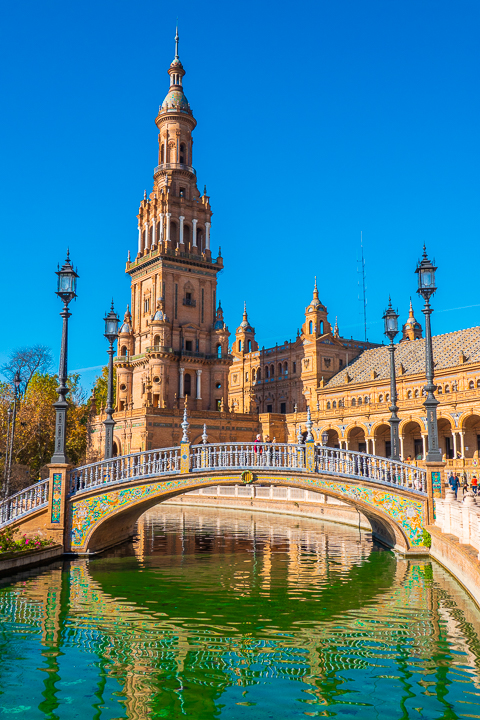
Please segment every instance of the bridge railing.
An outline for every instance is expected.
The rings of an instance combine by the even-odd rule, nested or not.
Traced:
[[[307,471],[306,446],[281,443],[277,444],[265,443],[224,443],[220,444],[192,445],[190,458],[191,470],[254,469],[264,468]],[[426,471],[420,468],[386,458],[368,455],[360,452],[316,446],[314,472],[360,479],[423,493],[427,492],[426,479]]]
[[[49,480],[45,479],[11,496],[0,504],[0,527],[9,523],[47,505],[48,504]]]
[[[94,463],[74,469],[70,472],[69,493],[71,495],[101,486],[160,475],[174,474],[180,472],[180,446],[149,451],[145,451]]]

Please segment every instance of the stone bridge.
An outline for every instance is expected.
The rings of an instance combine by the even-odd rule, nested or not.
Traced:
[[[85,554],[101,551],[131,537],[138,519],[147,509],[174,496],[203,487],[244,483],[295,487],[319,492],[352,505],[368,519],[375,537],[385,544],[406,554],[424,545],[424,528],[433,521],[433,498],[442,494],[440,473],[373,455],[315,445],[313,441],[285,444],[226,443],[190,445],[187,438],[180,446],[136,453],[75,468],[67,465],[50,465],[50,478],[37,483],[0,504],[0,527],[18,527],[24,532],[39,531],[63,544],[66,552]]]

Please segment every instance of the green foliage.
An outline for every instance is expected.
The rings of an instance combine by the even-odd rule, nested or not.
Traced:
[[[422,532],[423,536],[423,545],[428,548],[430,548],[432,543],[431,542],[431,534],[425,529],[424,528]]]
[[[108,383],[108,366],[103,367],[101,375],[97,377],[93,390],[95,396],[97,411],[98,412],[107,405]],[[116,374],[116,369],[114,366],[113,373],[113,407],[115,407],[116,399],[116,383],[117,379]]]
[[[54,541],[34,536],[29,538],[25,535],[18,537],[14,537],[19,533],[18,529],[7,528],[0,530],[0,553],[14,552],[18,552],[31,549],[32,550],[37,550],[50,545],[54,544]]]

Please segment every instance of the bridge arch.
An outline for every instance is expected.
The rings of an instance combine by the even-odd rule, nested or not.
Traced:
[[[70,550],[79,554],[98,552],[127,539],[133,535],[136,522],[144,512],[163,501],[192,490],[213,485],[234,485],[242,482],[241,471],[194,473],[173,476],[169,479],[156,477],[111,488],[99,487],[71,498],[71,541]],[[410,493],[391,488],[387,488],[367,482],[363,485],[347,479],[334,478],[311,473],[279,472],[264,470],[255,474],[255,481],[264,485],[289,486],[319,492],[353,506],[368,519],[375,537],[386,545],[405,552],[422,543],[422,529],[425,525],[426,511],[425,500],[420,497],[412,497]]]

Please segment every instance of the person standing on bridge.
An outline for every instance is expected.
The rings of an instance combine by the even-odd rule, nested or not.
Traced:
[[[263,452],[263,448],[261,444],[262,440],[261,435],[257,434],[254,442],[255,464],[260,464],[262,452]]]
[[[459,486],[459,480],[456,474],[455,475],[451,474],[448,481],[451,488],[455,493],[455,497],[457,497],[457,493]]]
[[[472,478],[471,482],[472,490],[475,496],[476,494],[477,496],[478,483],[478,481],[475,474]]]

